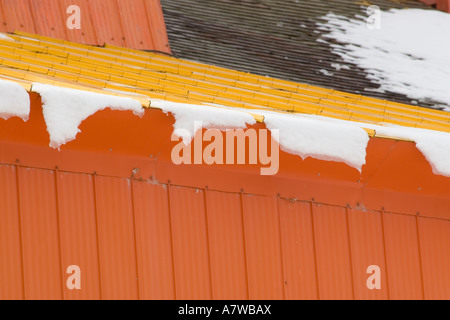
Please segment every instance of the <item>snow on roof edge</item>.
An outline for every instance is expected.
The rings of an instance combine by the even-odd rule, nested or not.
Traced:
[[[273,135],[284,151],[298,155],[304,159],[308,157],[316,158],[321,160],[343,162],[360,171],[364,165],[369,137],[365,129],[372,129],[381,135],[399,139],[407,139],[415,142],[417,146],[431,166],[434,174],[450,177],[450,133],[409,127],[378,125],[348,121],[315,115],[297,114],[287,114],[263,110],[251,110],[263,116],[266,127],[269,131],[278,130],[280,135]],[[75,139],[82,121],[99,111],[109,107],[113,110],[128,110],[142,117],[144,110],[140,102],[133,99],[37,83],[33,83],[33,90],[41,95],[44,118],[50,135],[50,146],[58,149],[64,144]],[[196,132],[195,122],[200,121],[203,128],[216,128],[222,130],[234,128],[244,128],[257,122],[247,109],[178,103],[161,100],[152,100],[152,106],[160,109],[166,113],[170,112],[175,116],[174,134],[182,138],[185,144],[189,144]],[[7,119],[16,115],[27,122],[30,112],[30,101],[28,93],[23,87],[14,82],[0,79],[0,117]]]
[[[114,96],[92,92],[60,87],[38,83],[33,83],[33,91],[39,93],[42,99],[42,105],[44,118],[47,126],[47,130],[50,136],[50,146],[58,149],[64,144],[75,139],[77,135],[80,131],[79,127],[82,122],[90,116],[101,110],[108,108],[114,110],[131,111],[136,115],[142,116],[145,113],[140,101],[134,99]]]
[[[22,118],[25,122],[28,121],[29,116],[30,112],[30,100],[28,92],[20,85],[16,82],[5,80],[0,79],[0,117],[6,120],[12,117],[18,117]]]

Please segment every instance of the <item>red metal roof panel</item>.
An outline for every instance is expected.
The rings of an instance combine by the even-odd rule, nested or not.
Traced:
[[[164,19],[161,6],[158,0],[145,1],[141,0],[9,0],[0,0],[0,31],[5,32],[23,31],[31,33],[35,33],[45,36],[87,44],[96,45],[102,45],[107,44],[143,50],[155,50],[170,53]],[[69,29],[67,22],[74,17],[74,11],[68,10],[73,5],[80,7],[79,17],[81,24],[80,29]]]
[[[3,10],[4,18],[3,22],[1,20],[2,31],[12,32],[17,31],[24,31],[34,33],[36,33],[36,29],[34,19],[31,10],[30,4],[28,0],[0,0],[0,5]]]
[[[86,44],[100,44],[97,40],[97,32],[94,27],[92,14],[90,14],[89,0],[59,0],[60,4],[61,12],[60,14],[64,17],[69,18],[71,14],[66,13],[69,6],[75,5],[79,7],[81,12],[81,29],[71,29],[65,28],[66,32],[67,40],[79,43]],[[64,24],[68,23],[64,20]]]
[[[117,0],[118,10],[120,14],[120,20],[123,30],[126,46],[138,49],[145,49],[148,45],[155,46],[152,38],[152,31],[149,27],[149,20],[145,8],[145,4],[143,0],[136,0],[132,1],[124,0]]]
[[[61,5],[61,1],[47,0],[29,0],[30,7],[33,18],[35,25],[36,32],[39,34],[49,36],[53,38],[66,39],[66,32],[67,28],[61,28],[66,22],[64,18],[69,15],[64,14]]]

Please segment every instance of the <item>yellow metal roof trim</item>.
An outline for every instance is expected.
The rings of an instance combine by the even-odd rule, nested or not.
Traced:
[[[450,113],[437,110],[427,109],[305,84],[261,76],[144,51],[126,49],[114,46],[100,47],[74,43],[22,32],[17,32],[9,36],[15,41],[0,41],[0,75],[8,79],[15,78],[25,88],[30,88],[31,82],[42,82],[90,91],[138,99],[144,107],[150,107],[150,99],[155,99],[194,104],[217,104],[225,107],[244,108],[259,122],[265,121],[257,110],[266,110],[320,115],[332,118],[382,125],[388,123],[446,132],[450,132]],[[366,129],[369,135],[377,135]]]
[[[22,81],[8,77],[0,76],[0,78],[17,83],[27,90],[29,92],[34,92],[32,87],[32,83],[35,82],[67,88],[103,94],[120,97],[129,98],[139,101],[144,108],[150,108],[150,98],[146,96],[138,94],[134,94],[123,92],[118,92],[117,90],[113,90],[103,89],[103,90],[66,82],[56,80],[52,80],[48,78],[42,77],[35,77],[27,81]]]
[[[52,85],[67,88],[110,95],[114,96],[131,98],[140,101],[144,108],[150,108],[161,109],[157,107],[152,107],[150,98],[142,95],[136,94],[132,94],[120,93],[115,90],[106,90],[108,89],[101,90],[84,86],[73,84],[66,82],[59,81],[42,78],[40,83]],[[2,77],[1,75],[0,79],[11,81],[17,83],[29,92],[34,92],[32,83],[21,81],[7,77]],[[382,135],[377,134],[375,129],[361,128],[366,131],[369,137],[376,137],[388,139],[408,141],[415,142],[407,139],[393,138],[388,136]],[[265,116],[260,114],[248,112],[258,123],[264,123]],[[229,109],[231,108],[224,106],[214,105],[212,107]],[[287,113],[279,110],[273,110],[276,112],[285,114]]]

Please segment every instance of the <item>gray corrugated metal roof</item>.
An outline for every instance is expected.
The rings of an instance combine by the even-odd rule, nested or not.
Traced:
[[[324,22],[320,18],[330,12],[351,17],[361,13],[364,7],[372,4],[377,5],[383,10],[394,8],[431,8],[420,2],[413,0],[374,0],[370,1],[332,0],[328,1],[310,0],[161,0],[162,4],[172,51],[178,57],[268,76],[336,89],[409,104],[415,104],[413,100],[401,94],[373,92],[379,86],[367,80],[365,71],[353,64],[349,69],[336,70],[330,66],[335,63],[344,63],[338,55],[332,53],[328,44],[316,42],[321,34],[317,29],[316,22]],[[420,101],[419,105],[428,106],[433,104],[428,101]],[[323,69],[333,71],[333,76],[326,75]]]

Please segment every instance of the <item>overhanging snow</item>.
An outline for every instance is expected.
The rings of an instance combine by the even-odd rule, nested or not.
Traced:
[[[194,128],[195,122],[201,122],[203,128],[228,129],[246,128],[247,124],[251,125],[256,123],[256,121],[249,113],[226,108],[219,108],[200,105],[177,103],[159,100],[152,100],[152,107],[161,108],[165,113],[169,112],[173,114],[175,118],[174,130],[174,134],[183,139],[183,141],[186,145],[190,143],[199,128]]]
[[[132,111],[137,115],[143,115],[144,111],[139,101],[129,98],[119,97],[103,94],[65,88],[42,84],[34,82],[32,90],[40,94],[42,101],[43,113],[44,117],[50,137],[50,146],[54,148],[58,148],[62,145],[75,139],[77,134],[80,132],[79,125],[90,116],[103,109],[108,108],[113,110]]]
[[[0,117],[6,120],[12,117],[19,117],[26,121],[28,120],[30,112],[30,100],[28,92],[24,88],[18,84],[14,82],[5,80],[0,80]]]

